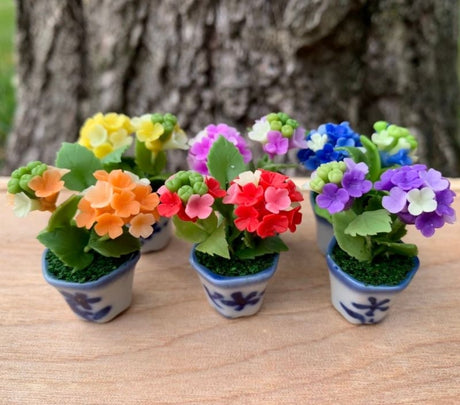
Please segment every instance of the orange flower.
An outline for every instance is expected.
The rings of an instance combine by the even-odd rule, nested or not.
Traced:
[[[94,172],[93,175],[97,180],[104,181],[108,182],[108,178],[109,174],[107,171],[103,170],[98,170]]]
[[[110,205],[113,197],[113,187],[108,182],[102,181],[98,181],[94,186],[90,187],[86,193],[85,198],[87,200],[90,202],[92,208],[102,208]]]
[[[114,189],[119,190],[133,190],[136,186],[136,184],[131,176],[127,173],[119,169],[109,172],[108,178],[108,182],[112,185]]]
[[[40,206],[39,210],[41,211],[45,211],[54,212],[56,209],[56,203],[59,193],[55,193],[47,197],[40,198]]]
[[[29,181],[28,186],[32,189],[37,197],[48,197],[61,191],[64,186],[64,181],[61,180],[61,178],[65,172],[65,171],[52,167],[50,167],[40,176],[35,176]]]
[[[122,191],[114,194],[111,202],[111,206],[115,211],[115,215],[125,218],[134,215],[138,214],[140,210],[140,203],[135,200],[135,194],[130,191]]]
[[[137,185],[133,191],[136,196],[136,200],[140,203],[140,208],[141,212],[150,212],[156,209],[159,204],[160,200],[157,194],[152,192],[151,186],[141,185]]]
[[[96,233],[100,236],[108,235],[112,240],[122,235],[123,231],[122,227],[123,227],[124,223],[122,219],[115,215],[109,213],[105,213],[97,217],[97,222],[94,229],[95,229]]]
[[[129,232],[132,235],[137,238],[141,237],[146,238],[150,236],[153,232],[153,224],[156,222],[154,217],[151,213],[146,214],[140,213],[133,218],[130,223]]]
[[[78,205],[78,208],[80,211],[75,218],[78,227],[82,228],[83,227],[90,229],[94,223],[97,215],[97,211],[91,207],[91,205],[89,201],[85,199],[81,199]]]

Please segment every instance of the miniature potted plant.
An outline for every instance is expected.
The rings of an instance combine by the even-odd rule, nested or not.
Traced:
[[[189,260],[196,270],[202,283],[209,302],[220,314],[230,318],[252,315],[258,311],[262,303],[266,286],[276,269],[280,252],[288,250],[279,235],[289,230],[293,232],[301,221],[300,202],[304,198],[289,178],[279,173],[260,169],[250,171],[244,161],[244,157],[232,142],[221,136],[213,144],[209,151],[206,164],[210,175],[203,175],[193,170],[178,172],[166,181],[164,186],[159,189],[160,198],[159,213],[167,217],[172,217],[178,236],[194,243]]]
[[[170,175],[167,171],[167,155],[168,151],[177,149],[188,150],[187,136],[178,124],[176,115],[168,113],[163,114],[157,113],[130,118],[123,114],[110,113],[106,114],[98,113],[86,120],[80,131],[78,143],[89,149],[102,161],[107,160],[111,162],[111,169],[119,168],[128,170],[143,178],[148,178],[154,191],[158,189]],[[166,218],[161,218],[154,224],[154,231],[148,239],[141,238],[142,246],[141,251],[145,253],[163,249],[169,242],[172,235],[170,221]],[[134,149],[130,149],[134,138]]]
[[[414,225],[426,237],[432,236],[437,228],[455,221],[455,213],[451,206],[455,195],[448,180],[437,171],[418,164],[382,169],[378,148],[371,142],[365,141],[366,153],[356,149],[348,149],[355,159],[347,158],[340,162],[330,162],[319,166],[312,176],[311,189],[317,193],[316,202],[320,208],[327,210],[331,216],[334,237],[330,243],[327,255],[331,287],[331,298],[334,306],[349,322],[364,324],[378,323],[387,315],[394,295],[406,288],[418,269],[419,264],[417,246],[402,241],[408,225]]]
[[[131,172],[119,169],[107,171],[107,167],[92,153],[81,145],[64,143],[57,156],[56,167],[39,162],[33,162],[14,171],[8,184],[8,193],[13,203],[16,215],[23,217],[33,210],[48,211],[52,213],[46,227],[36,237],[46,247],[41,261],[44,278],[61,293],[72,310],[81,318],[98,323],[107,322],[129,307],[131,302],[134,268],[140,256],[140,238],[149,236],[158,217],[157,207],[160,198],[152,189],[148,179],[141,179]]]
[[[357,154],[358,148],[365,151],[363,143],[369,143],[367,137],[362,137],[351,128],[348,122],[337,124],[329,123],[320,125],[318,129],[310,131],[306,138],[307,147],[298,151],[297,155],[299,160],[307,170],[314,171],[322,164],[330,162],[339,162],[350,156],[348,148],[353,148]],[[379,121],[374,124],[374,132],[371,137],[371,141],[377,149],[380,157],[381,168],[414,164],[417,144],[415,137],[405,128],[383,121]],[[331,224],[331,217],[327,210],[321,209],[315,202],[317,194],[311,190],[310,201],[316,220],[316,227],[317,245],[322,253],[326,254],[333,232]]]

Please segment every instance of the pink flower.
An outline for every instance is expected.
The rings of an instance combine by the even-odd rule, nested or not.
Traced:
[[[272,160],[275,155],[284,155],[288,151],[289,143],[289,139],[283,137],[281,133],[277,131],[270,131],[267,136],[267,143],[263,146],[264,151],[268,153],[268,154]]]
[[[269,211],[275,214],[290,207],[291,201],[289,197],[289,191],[286,189],[278,189],[274,187],[270,186],[265,190],[265,202],[266,200],[265,208]]]
[[[189,199],[185,208],[185,212],[190,218],[194,218],[198,217],[200,219],[205,219],[209,217],[212,212],[212,207],[211,207],[214,202],[214,198],[209,194],[205,194],[201,196],[197,194],[193,194]]]

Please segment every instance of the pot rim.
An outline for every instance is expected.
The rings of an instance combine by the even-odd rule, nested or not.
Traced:
[[[215,273],[198,262],[195,252],[195,246],[193,246],[189,257],[189,261],[194,269],[205,279],[216,286],[223,288],[232,288],[250,284],[254,284],[266,281],[272,277],[276,270],[279,260],[279,253],[274,254],[273,263],[266,269],[254,274],[242,276],[223,276]]]
[[[326,257],[330,273],[333,275],[349,287],[360,292],[378,292],[387,293],[400,291],[406,288],[414,276],[418,269],[420,264],[419,260],[417,256],[413,257],[413,266],[411,270],[407,275],[399,284],[391,286],[385,285],[374,285],[366,284],[357,280],[343,271],[335,262],[331,256],[332,250],[337,243],[334,236],[329,244]]]
[[[48,270],[48,264],[46,260],[46,255],[49,250],[47,247],[42,254],[42,273],[46,281],[51,285],[57,288],[71,288],[77,290],[87,290],[100,288],[114,281],[133,269],[141,256],[140,251],[133,252],[128,260],[121,264],[118,268],[96,280],[83,283],[71,282],[55,278]]]

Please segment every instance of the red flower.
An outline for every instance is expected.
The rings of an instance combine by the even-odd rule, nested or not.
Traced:
[[[160,203],[158,206],[158,211],[160,215],[168,218],[173,216],[179,212],[183,208],[182,201],[176,193],[173,193],[166,189],[167,190],[162,190],[162,193],[160,197]]]
[[[225,196],[226,195],[226,191],[220,188],[220,185],[218,181],[212,177],[206,177],[205,180],[205,184],[206,184],[208,188],[208,192],[212,197],[217,198],[221,198]]]
[[[253,183],[249,183],[240,188],[240,192],[236,194],[235,201],[237,205],[252,206],[258,203],[262,198],[263,200],[264,190],[261,186],[257,186]]]
[[[289,211],[285,212],[285,214],[288,219],[289,225],[288,224],[289,229],[292,233],[296,231],[296,226],[300,224],[302,220],[302,213],[299,212],[301,208],[302,207],[298,206],[293,209]]]
[[[259,225],[257,229],[257,235],[261,237],[261,238],[265,238],[279,234],[287,231],[289,223],[287,216],[276,214],[265,215],[262,221]]]
[[[240,206],[235,210],[235,214],[237,217],[234,222],[237,228],[241,231],[246,230],[250,232],[255,232],[259,224],[258,217],[258,211],[253,207],[244,206]]]
[[[285,182],[288,178],[288,177],[280,173],[263,170],[261,170],[261,175],[259,185],[263,186],[265,190],[268,186],[272,186],[278,188],[287,188],[287,183]]]

